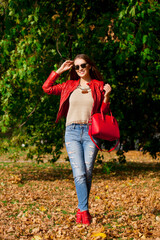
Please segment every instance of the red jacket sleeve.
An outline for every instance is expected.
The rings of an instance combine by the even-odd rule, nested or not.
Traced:
[[[58,84],[54,85],[55,81],[58,79],[59,75],[59,74],[53,71],[52,71],[48,78],[47,79],[44,83],[42,87],[42,88],[44,91],[46,93],[50,95],[51,94],[56,95],[60,95],[62,91],[63,87],[63,85],[66,83]]]
[[[110,111],[110,102],[106,103],[103,101],[101,107],[101,111],[105,114],[109,113]]]
[[[108,114],[110,111],[110,102],[105,103],[104,100],[104,93],[105,93],[103,89],[104,85],[104,81],[101,89],[102,93],[102,100],[103,98],[100,110],[101,111],[105,114]]]

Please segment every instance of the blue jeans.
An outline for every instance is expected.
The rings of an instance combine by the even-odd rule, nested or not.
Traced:
[[[95,145],[90,138],[88,134],[88,125],[86,124],[72,124],[66,127],[65,138],[65,143],[69,158],[72,169],[74,179],[75,183],[78,200],[78,207],[81,211],[85,211],[88,210],[88,202],[92,179],[92,173],[96,156],[98,151],[97,147]],[[99,140],[94,138],[95,142],[99,145]]]

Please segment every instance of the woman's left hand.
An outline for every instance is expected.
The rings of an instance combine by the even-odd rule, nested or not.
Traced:
[[[104,101],[106,104],[109,100],[109,97],[112,89],[110,85],[109,84],[105,84],[103,89],[104,89],[105,92],[104,97]]]

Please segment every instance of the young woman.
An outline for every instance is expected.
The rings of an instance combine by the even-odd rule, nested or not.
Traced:
[[[78,210],[76,216],[76,222],[88,225],[91,223],[91,216],[88,209],[88,202],[92,179],[92,173],[96,156],[98,151],[97,148],[88,135],[88,128],[89,130],[88,122],[92,114],[102,111],[106,114],[109,110],[109,97],[111,90],[111,86],[103,83],[101,75],[93,62],[86,54],[80,54],[75,57],[74,61],[66,60],[56,72],[52,71],[50,75],[43,85],[43,90],[48,94],[61,95],[60,104],[56,122],[63,116],[66,116],[66,120],[65,143],[72,169],[78,200]],[[56,80],[61,74],[70,69],[70,79],[63,83],[55,85]],[[99,145],[99,140],[94,138],[94,141]]]

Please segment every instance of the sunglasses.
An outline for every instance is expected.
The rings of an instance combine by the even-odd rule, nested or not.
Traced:
[[[75,70],[79,70],[80,67],[84,69],[85,68],[86,68],[87,63],[82,63],[84,64],[76,65],[74,66]]]

